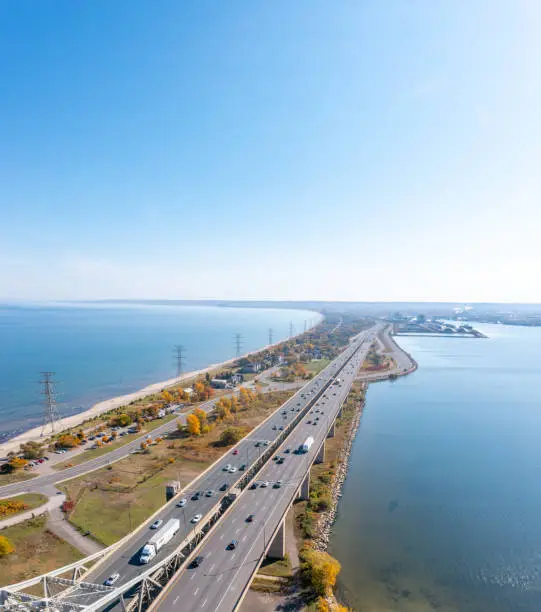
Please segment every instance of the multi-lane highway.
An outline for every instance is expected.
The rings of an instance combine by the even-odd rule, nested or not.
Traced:
[[[227,493],[219,490],[225,483],[230,489],[244,474],[239,469],[243,463],[248,468],[258,460],[265,447],[256,443],[262,440],[272,441],[282,434],[284,428],[294,420],[334,378],[336,374],[357,348],[361,339],[367,335],[374,336],[372,331],[362,333],[353,344],[340,354],[335,360],[294,395],[264,422],[239,443],[234,450],[229,452],[195,482],[192,489],[186,490],[165,506],[156,517],[165,521],[171,518],[180,518],[181,528],[170,543],[166,544],[149,565],[143,566],[139,564],[139,552],[154,532],[150,530],[150,521],[117,549],[84,579],[93,582],[103,582],[110,574],[118,572],[120,576],[117,586],[139,575],[142,569],[147,570],[177,548],[182,541],[199,528],[199,524],[191,524],[191,519],[197,514],[207,515]],[[344,387],[333,386],[327,393],[329,403],[331,397],[336,400]],[[298,426],[287,439],[287,444],[294,445],[302,434],[297,434]],[[317,428],[321,432],[325,426],[324,422],[331,417],[330,410],[328,415],[321,416],[319,428],[312,426],[315,435]],[[214,496],[208,497],[204,494],[197,500],[191,499],[196,491],[212,491]],[[237,468],[237,472],[231,473],[223,470],[228,463]],[[186,506],[182,508],[175,506],[179,499],[186,497]],[[288,460],[291,465],[294,456],[291,456]],[[295,443],[292,437],[295,433]]]
[[[198,610],[227,611],[235,609],[265,553],[270,540],[295,497],[327,434],[349,390],[377,330],[373,329],[357,338],[355,342],[323,372],[319,383],[323,384],[337,376],[337,380],[327,388],[275,453],[284,459],[283,464],[270,459],[257,476],[257,483],[267,482],[268,486],[246,489],[231,509],[220,521],[198,549],[197,555],[204,558],[198,568],[189,567],[183,570],[161,598],[158,606],[160,610],[181,609],[186,612]],[[316,440],[307,453],[297,454],[292,452],[306,440],[310,435]],[[300,395],[290,402],[294,407],[300,399]],[[229,546],[232,540],[238,541],[234,549]],[[303,389],[304,396],[313,391]],[[246,440],[246,444],[253,444],[252,440]],[[253,520],[247,520],[252,513]]]

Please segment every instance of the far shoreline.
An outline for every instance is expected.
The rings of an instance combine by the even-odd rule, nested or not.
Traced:
[[[0,458],[6,457],[9,452],[18,452],[21,444],[33,441],[37,442],[46,440],[52,436],[71,428],[76,427],[86,421],[118,408],[128,405],[133,402],[155,394],[185,381],[204,375],[209,372],[232,364],[240,359],[245,358],[275,347],[306,332],[304,331],[298,334],[264,346],[244,354],[221,362],[210,364],[200,369],[187,372],[178,377],[171,378],[163,381],[152,383],[138,390],[96,402],[91,407],[73,415],[64,417],[59,419],[59,429],[55,432],[50,432],[41,435],[42,426],[31,428],[20,434],[8,439],[0,444]],[[326,317],[321,313],[317,312],[318,320],[310,327],[305,330],[308,331],[320,324]]]

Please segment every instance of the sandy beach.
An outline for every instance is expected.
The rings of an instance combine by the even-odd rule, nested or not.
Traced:
[[[154,383],[134,392],[98,402],[88,409],[78,414],[60,419],[59,431],[75,427],[87,420],[93,418],[111,410],[127,405],[132,402],[157,393],[167,388],[178,384],[216,369],[230,365],[240,358],[233,358],[225,361],[210,365],[202,369],[184,373],[180,377]],[[41,432],[42,427],[35,427],[5,442],[0,445],[0,457],[4,457],[10,452],[19,451],[20,444],[32,441],[43,441],[51,435],[49,428],[42,437]],[[253,355],[282,344],[284,340],[280,341],[245,354],[241,358]],[[311,329],[316,326],[320,320]]]

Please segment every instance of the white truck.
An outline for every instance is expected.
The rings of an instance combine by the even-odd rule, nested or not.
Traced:
[[[308,452],[314,442],[314,438],[310,435],[304,442],[304,443],[299,446],[298,452],[300,453],[304,453]]]
[[[142,564],[147,564],[154,558],[162,547],[171,540],[178,531],[180,527],[180,521],[177,519],[170,519],[165,525],[154,534],[141,550],[139,561]]]

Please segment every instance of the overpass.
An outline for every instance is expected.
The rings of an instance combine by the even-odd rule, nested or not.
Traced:
[[[230,519],[245,511],[247,502],[255,491],[262,492],[260,499],[271,493],[277,501],[273,512],[262,522],[259,518],[254,524],[254,532],[258,527],[256,542],[263,538],[265,551],[269,546],[273,535],[279,536],[281,514],[277,509],[292,502],[287,493],[307,492],[306,474],[317,453],[324,453],[324,438],[332,427],[360,363],[375,332],[374,328],[358,335],[338,357],[237,445],[238,455],[226,454],[134,532],[113,546],[90,557],[52,573],[0,589],[0,608],[26,610],[54,607],[60,610],[99,610],[117,606],[144,609],[176,573],[180,573],[171,592],[182,589],[186,575],[191,582],[196,575],[183,569],[202,539],[204,550],[208,545],[216,547],[216,533],[223,521],[228,527]],[[165,521],[173,517],[181,519],[181,529],[174,539],[162,549],[156,558],[147,566],[139,566],[138,553],[150,536],[149,524],[158,517]],[[299,446],[309,432],[317,441],[306,455],[289,454],[280,475],[283,485],[279,488],[268,487],[251,490],[247,486],[256,478],[278,481],[278,474],[273,472],[280,466],[266,462],[280,448]],[[197,490],[212,491],[212,496],[189,501],[185,508],[175,507],[179,497],[189,497]],[[232,504],[226,494],[218,490],[224,484],[245,491]],[[120,573],[120,578],[113,588],[102,585],[105,578],[115,572]],[[223,469],[229,463],[246,463],[246,470],[229,473]],[[235,584],[247,585],[252,578],[244,573],[234,577]],[[41,584],[42,595],[28,594],[28,589]],[[203,519],[195,525],[188,521],[196,513],[203,515]],[[211,575],[199,572],[197,583],[208,581]],[[268,447],[256,444],[260,440],[269,440]],[[334,384],[338,374],[345,377],[341,383]],[[318,425],[307,425],[311,415]],[[230,595],[224,605],[228,605],[234,590],[227,589]],[[165,596],[163,605],[167,607],[169,598]],[[314,410],[323,410],[322,415]],[[257,566],[262,558],[259,554]]]

